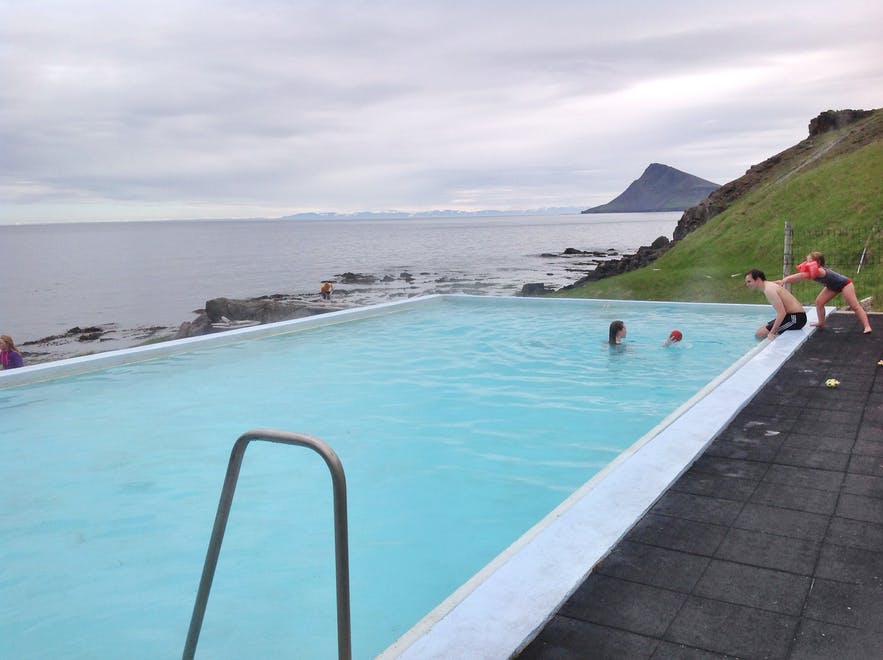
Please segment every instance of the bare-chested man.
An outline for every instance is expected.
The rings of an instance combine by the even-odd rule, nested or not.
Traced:
[[[745,274],[745,284],[750,288],[762,291],[776,312],[776,318],[758,329],[755,334],[758,339],[768,338],[773,339],[780,333],[790,330],[798,330],[804,327],[807,321],[807,317],[804,308],[794,295],[787,290],[775,283],[767,280],[763,271],[757,269],[753,269]]]

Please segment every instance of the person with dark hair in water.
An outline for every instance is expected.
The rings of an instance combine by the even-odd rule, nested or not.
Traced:
[[[621,320],[614,320],[609,327],[609,338],[608,343],[611,345],[617,345],[621,344],[621,340],[626,337],[626,328],[624,322]]]

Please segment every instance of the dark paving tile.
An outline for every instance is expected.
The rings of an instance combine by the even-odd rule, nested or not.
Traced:
[[[585,660],[592,658],[618,660],[625,660],[649,658],[658,645],[658,640],[619,630],[575,620],[556,615],[546,626],[539,636],[534,640],[516,657],[520,660]]]
[[[883,634],[817,621],[805,618],[798,633],[796,642],[791,655],[792,658],[803,660],[866,660],[883,658]]]
[[[849,463],[850,454],[841,452],[834,452],[815,449],[807,449],[791,447],[783,447],[776,455],[774,460],[776,464],[813,468],[835,471],[845,471]]]
[[[782,441],[775,438],[754,439],[750,438],[721,438],[706,449],[705,455],[710,456],[768,462],[773,459],[780,448]]]
[[[848,584],[821,579],[816,579],[807,601],[805,616],[812,619],[845,626],[872,630],[879,633],[883,632],[883,584],[867,586]]]
[[[849,472],[855,474],[863,474],[872,476],[883,477],[883,458],[875,456],[856,455],[852,454],[848,469]]]
[[[883,443],[883,423],[872,424],[866,420],[864,420],[859,430],[857,438],[858,442],[866,442]],[[881,383],[881,389],[883,389],[883,383]]]
[[[858,391],[852,391],[839,388],[835,390],[828,389],[810,398],[806,403],[806,407],[824,411],[828,421],[838,421],[849,420],[853,417],[857,419],[864,413],[867,396],[867,388],[862,388]],[[847,415],[831,418],[829,413],[833,409],[840,415]]]
[[[838,492],[772,483],[760,483],[749,500],[754,503],[779,507],[788,509],[792,509],[820,514],[831,515],[835,510],[838,498]]]
[[[799,539],[821,542],[824,537],[829,517],[818,514],[749,503],[743,509],[733,526],[742,529],[779,535]]]
[[[756,481],[737,478],[712,475],[695,471],[691,468],[672,486],[671,490],[677,492],[685,492],[700,495],[706,495],[743,502],[750,498],[758,485]]]
[[[669,491],[660,498],[650,511],[655,514],[674,516],[688,520],[728,526],[737,518],[743,506],[740,502],[701,495]]]
[[[727,426],[718,436],[720,440],[731,440],[751,442],[762,442],[775,441],[789,432],[786,428],[790,428],[792,424],[789,420],[784,426],[773,420],[744,419],[740,422],[736,421]]]
[[[838,516],[855,520],[883,524],[883,501],[870,497],[845,493],[840,496],[836,512]]]
[[[699,555],[712,556],[728,531],[726,527],[647,513],[629,532],[625,538],[629,540]]]
[[[677,644],[663,641],[658,646],[650,660],[725,660],[731,658],[729,656],[691,647],[681,644]]]
[[[864,409],[864,420],[866,423],[877,424],[883,423],[883,404],[878,402],[874,405],[870,405]]]
[[[757,397],[742,410],[732,422],[733,426],[744,429],[760,427],[781,431],[789,431],[793,427],[799,412],[802,408],[780,406],[776,403],[765,403],[762,397]]]
[[[847,474],[844,481],[844,492],[859,495],[864,495],[880,499],[883,499],[883,477],[857,474]]]
[[[857,548],[824,543],[821,550],[818,564],[815,571],[815,577],[857,584],[873,585],[883,583],[883,552],[878,552]]]
[[[797,628],[798,618],[703,598],[691,597],[686,602],[665,636],[666,640],[744,658],[783,658]]]
[[[662,588],[689,593],[695,586],[710,560],[710,558],[629,541],[623,541],[594,569],[598,574],[605,575]]]
[[[811,577],[718,560],[713,559],[694,590],[694,595],[735,604],[796,616],[800,614],[811,583]]]
[[[811,390],[811,396],[806,407],[812,409],[823,411],[822,417],[832,421],[840,422],[849,421],[853,418],[858,419],[865,409],[872,380],[865,374],[854,371],[843,370],[836,374],[830,373],[824,374],[824,379],[833,378],[841,381],[840,385],[835,388],[826,387],[824,381]]]
[[[864,439],[860,433],[853,449],[853,452],[857,454],[883,458],[883,440],[875,439],[864,437]]]
[[[873,551],[883,551],[883,525],[870,523],[863,521],[846,519],[838,517],[833,517],[825,539],[826,543],[851,547]]]
[[[839,491],[844,476],[841,472],[783,465],[771,465],[763,477],[763,483],[773,483],[832,491]]]
[[[812,575],[820,547],[820,543],[747,530],[730,529],[714,556],[719,559],[734,561],[751,565],[805,575]]]
[[[848,416],[856,418],[843,422],[834,421],[830,419],[825,419],[823,414],[827,411],[817,410],[805,409],[796,423],[796,427],[804,429],[811,429],[814,434],[821,435],[828,435],[842,437],[856,437],[857,432],[859,425],[858,418],[852,415]]]
[[[854,441],[852,437],[821,436],[791,433],[784,440],[782,446],[788,448],[811,450],[819,450],[848,453],[853,449]]]
[[[710,474],[758,481],[762,479],[768,467],[765,463],[703,455],[692,465],[695,471]]]
[[[801,367],[798,367],[791,363],[786,363],[780,370],[777,375],[762,387],[760,391],[764,396],[785,396],[793,398],[799,398],[808,399],[812,394],[801,381],[809,375],[804,373]]]
[[[601,625],[610,625],[622,630],[648,636],[661,636],[671,623],[687,596],[680,593],[601,575],[592,575],[574,593],[560,609],[559,615]]]

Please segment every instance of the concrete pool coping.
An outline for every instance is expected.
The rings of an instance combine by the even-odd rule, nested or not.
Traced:
[[[808,328],[759,345],[644,436],[520,538],[381,654],[381,658],[507,657],[523,648],[601,559],[698,455],[812,332]],[[267,337],[389,313],[434,300],[483,297],[439,294],[229,331],[201,337],[171,341],[0,372],[0,388],[34,383],[258,338]],[[637,305],[642,301],[591,301],[556,299],[545,303],[625,302]],[[722,305],[734,307],[769,308],[765,305]],[[664,303],[689,306],[713,303]],[[519,298],[500,298],[518,304]]]

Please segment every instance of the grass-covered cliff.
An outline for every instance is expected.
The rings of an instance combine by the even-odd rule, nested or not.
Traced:
[[[784,227],[786,219],[792,224],[794,265],[802,261],[810,250],[823,251],[828,266],[854,279],[859,298],[874,296],[874,310],[883,310],[883,110],[877,110],[868,116],[838,128],[839,121],[822,122],[828,112],[813,120],[810,138],[750,169],[745,176],[726,185],[710,197],[715,214],[697,228],[684,232],[680,224],[671,248],[647,267],[557,292],[555,296],[592,298],[763,303],[762,297],[743,286],[743,273],[754,267],[764,270],[770,280],[782,276]],[[805,304],[811,303],[821,288],[816,283],[799,283],[791,289]],[[687,211],[681,224],[697,214]],[[859,260],[866,249],[864,260],[858,273]],[[843,305],[841,297],[832,302]]]

